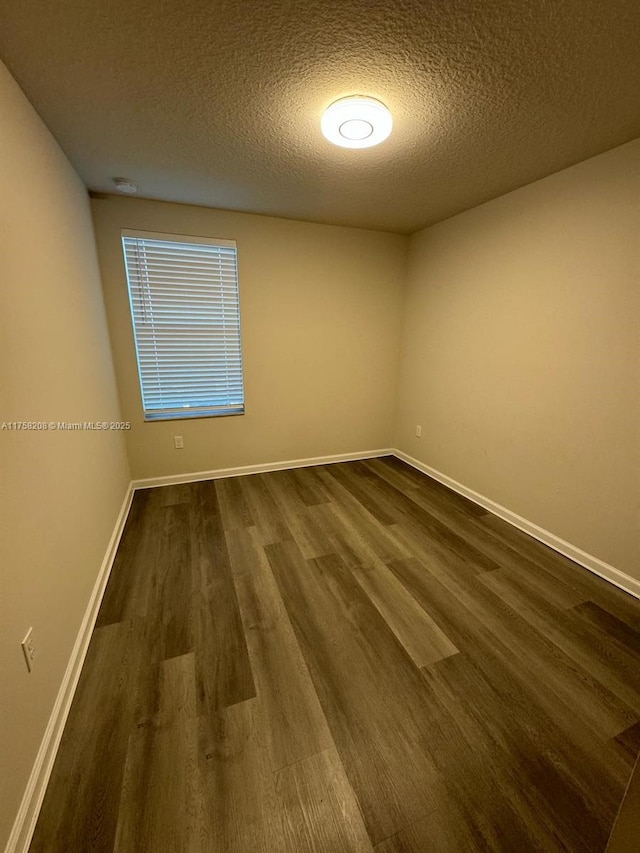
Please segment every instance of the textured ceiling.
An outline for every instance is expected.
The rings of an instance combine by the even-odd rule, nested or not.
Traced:
[[[525,184],[640,135],[640,2],[633,0],[318,0],[139,0],[0,0],[0,54],[91,190],[113,191],[112,177],[123,175],[138,181],[141,196],[325,222],[409,232]],[[320,135],[320,115],[331,101],[356,92],[384,100],[395,115],[393,136],[377,148],[350,151],[332,146]]]

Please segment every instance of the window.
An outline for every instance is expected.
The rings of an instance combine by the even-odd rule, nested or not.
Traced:
[[[244,413],[244,399],[236,245],[233,241],[140,232],[122,231],[122,238],[145,420],[240,414]]]

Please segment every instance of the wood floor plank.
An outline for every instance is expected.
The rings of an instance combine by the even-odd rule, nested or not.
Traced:
[[[497,562],[450,527],[439,521],[436,516],[414,504],[418,511],[404,514],[404,520],[388,528],[396,537],[401,533],[399,537],[414,554],[416,550],[430,554],[438,555],[440,559],[466,566],[467,574],[474,575],[499,568]]]
[[[229,561],[223,521],[214,481],[204,481],[191,484],[192,492],[192,505],[190,514],[191,532],[191,553],[196,587],[202,589],[212,584],[219,583],[230,571]]]
[[[156,560],[153,570],[154,578],[154,599],[147,614],[148,619],[155,615],[156,641],[162,659],[182,655],[194,650],[193,632],[194,628],[192,603],[196,586],[191,555],[190,528],[190,507],[185,503],[169,504],[161,513],[162,523]]]
[[[332,514],[330,504],[321,503],[314,505],[310,505],[301,510],[298,514],[293,538],[306,559],[312,559],[349,549],[347,545],[341,540],[340,534],[332,523]]]
[[[386,567],[374,566],[368,569],[356,568],[352,569],[354,576],[404,648],[417,667],[421,667],[455,654],[459,651],[444,633],[397,579]]]
[[[637,853],[639,845],[640,833],[640,759],[639,759],[632,775],[614,825],[613,831],[606,849],[606,853]]]
[[[284,843],[287,850],[296,853],[372,853],[373,847],[365,828],[362,815],[335,748],[331,748],[280,770],[276,775],[276,786],[282,810]]]
[[[322,501],[322,496],[314,490],[310,484],[305,483],[304,476],[305,469],[301,469],[303,475],[296,469],[290,470],[279,470],[271,473],[265,478],[268,485],[280,499],[283,505],[287,507],[291,512],[296,513],[304,511],[307,506],[314,505]]]
[[[200,744],[199,775],[205,811],[208,817],[207,853],[272,853],[276,851],[288,852],[285,847],[281,812],[269,755],[264,736],[263,717],[256,698],[220,710],[216,713],[200,717]]]
[[[197,697],[200,714],[209,713],[255,696],[255,686],[237,599],[214,481],[195,484],[195,499],[191,511],[190,537],[194,572],[199,581],[193,597],[193,623]]]
[[[153,852],[164,849],[185,853],[199,850],[205,818],[198,774],[198,722],[196,714],[194,654],[188,654],[165,661],[159,666],[158,700],[156,713],[150,722],[135,729],[129,737],[114,850],[123,853],[130,851]]]
[[[333,746],[332,738],[276,583],[256,532],[252,530],[238,530],[228,535],[230,554],[252,669],[255,674],[255,685],[272,767],[274,771]]]
[[[265,477],[264,481],[282,515],[283,521],[290,534],[290,538],[294,541],[303,554],[305,558],[310,559],[327,553],[330,546],[323,532],[313,521],[313,515],[309,510],[316,507],[309,507],[298,495],[289,478],[282,476],[285,472],[278,471]]]
[[[499,518],[489,514],[476,522],[518,552],[543,568],[548,568],[569,585],[580,589],[584,595],[584,600],[593,600],[609,612],[627,623],[632,628],[640,630],[640,609],[636,599],[595,575],[587,572],[567,558]]]
[[[200,713],[210,713],[217,709],[240,702],[255,696],[255,686],[239,612],[235,590],[230,588],[225,582],[217,586],[212,585],[196,594],[194,602],[195,612],[195,642],[197,695]]]
[[[441,807],[427,817],[417,821],[377,844],[374,853],[425,853],[429,851],[440,853],[460,853],[460,851],[488,851],[492,849],[490,839],[476,830],[470,821],[465,820],[466,816],[452,805],[448,808]],[[494,846],[494,850],[501,849]]]
[[[154,636],[153,648],[149,650],[154,662],[193,650],[191,601],[195,582],[191,557],[189,505],[182,503],[165,506],[163,499],[147,490],[144,494],[143,515],[138,517],[132,532],[137,539],[136,548],[125,544],[123,560],[115,566],[98,619],[98,625],[129,621],[147,625],[147,634]]]
[[[384,500],[381,495],[376,495],[368,483],[367,470],[363,471],[354,467],[358,463],[343,463],[329,466],[328,471],[344,488],[348,490],[359,503],[382,525],[392,524],[402,518],[400,508]]]
[[[428,816],[401,830],[375,847],[375,853],[459,853],[479,853],[509,853],[516,850],[521,853],[566,853],[567,847],[551,836],[546,836],[542,845],[538,840],[532,840],[520,823],[518,817],[509,807],[508,800],[494,798],[491,807],[492,821],[486,819],[487,809],[486,802],[477,796],[478,788],[468,787],[468,796],[465,792],[466,806],[456,806],[452,796],[446,804]]]
[[[138,651],[135,646],[133,629],[130,623],[116,623],[95,629],[74,701],[65,728],[30,849],[34,853],[67,853],[73,851],[112,851],[117,823],[120,792],[123,781],[129,731],[132,727],[136,685],[136,666]]]
[[[422,474],[395,457],[388,456],[380,458],[368,460],[364,463],[372,472],[386,480],[392,485],[409,496],[417,502],[423,501],[427,504],[426,508],[432,509],[438,507],[447,513],[454,512],[472,518],[482,517],[488,512],[482,507],[434,480]]]
[[[499,571],[483,574],[480,579],[528,622],[560,649],[578,665],[612,693],[632,712],[640,716],[640,669],[637,658],[631,655],[622,647],[618,648],[612,643],[601,643],[601,637],[594,631],[590,631],[588,625],[576,617],[573,611],[566,611],[559,620],[544,607],[544,603],[514,578]]]
[[[286,481],[290,484],[302,502],[307,506],[316,506],[320,504],[327,503],[330,499],[319,476],[315,467],[303,467],[289,470],[284,472]]]
[[[468,559],[464,558],[460,553],[451,550],[419,527],[412,523],[393,524],[387,528],[403,549],[412,555],[407,559],[417,558],[429,566],[437,567],[442,574],[461,581],[474,581],[479,573],[487,571],[496,571],[499,567],[497,563],[485,560],[481,568]]]
[[[389,464],[389,460],[395,457],[379,457],[370,459],[362,460],[362,465],[374,475],[384,478],[395,487],[407,494],[411,494],[421,490],[424,478],[419,476],[414,476],[419,472],[404,465],[401,467]]]
[[[224,530],[243,529],[253,525],[252,515],[244,495],[239,476],[238,477],[224,478],[213,481],[218,501]]]
[[[125,779],[119,806],[119,824],[113,849],[119,853],[156,853],[160,850],[170,850],[179,853],[196,853],[207,848],[201,848],[200,844],[206,820],[197,771],[198,751],[198,721],[194,718],[162,730],[144,729],[132,734],[129,741]]]
[[[485,510],[434,481],[422,476],[414,469],[410,469],[423,485],[418,486],[411,480],[412,486],[408,488],[404,485],[405,474],[401,474],[402,479],[388,476],[387,471],[395,472],[395,468],[385,459],[371,460],[366,464],[401,490],[415,502],[435,517],[454,533],[476,548],[500,567],[515,573],[548,599],[554,606],[565,609],[586,601],[588,597],[583,588],[579,589],[563,580],[547,568],[533,562],[517,552],[498,536],[493,535],[491,528],[474,522],[487,515]],[[438,488],[428,484],[435,484]]]
[[[627,649],[640,657],[640,629],[633,628],[626,622],[611,613],[595,602],[587,601],[573,608],[576,614],[593,626],[601,629],[605,638],[610,642],[612,638]]]
[[[365,561],[372,564],[380,561],[375,550],[367,540],[365,536],[355,537],[351,534],[350,526],[344,524],[334,502],[330,502],[307,508],[306,515],[308,527],[312,530],[316,545],[315,552],[311,558],[333,554],[339,554],[348,566],[359,566]]]
[[[388,469],[392,469],[401,473],[415,483],[418,493],[428,493],[431,497],[439,496],[447,500],[450,506],[458,511],[473,517],[481,517],[487,514],[485,509],[437,480],[425,475],[420,471],[397,457],[389,455],[377,460]]]
[[[631,726],[627,729],[620,733],[615,738],[615,742],[628,753],[633,760],[640,755],[640,721]]]
[[[413,595],[433,617],[464,655],[473,660],[489,679],[503,679],[506,703],[525,718],[535,718],[542,731],[556,725],[562,730],[564,739],[576,749],[591,751],[597,743],[597,749],[604,751],[606,742],[636,720],[632,712],[604,687],[585,673],[544,637],[532,631],[524,621],[498,600],[492,601],[490,592],[479,583],[476,598],[473,591],[432,563],[428,567],[417,560],[391,562],[390,567]],[[612,761],[611,765],[620,775],[624,775],[625,766]],[[575,726],[575,707],[580,708],[581,726]]]
[[[489,570],[495,568],[495,563],[447,525],[442,523],[433,513],[382,478],[362,476],[360,468],[353,468],[345,465],[340,473],[341,482],[361,501],[365,501],[368,508],[377,508],[377,513],[386,519],[382,524],[391,525],[400,523],[418,530],[430,539],[435,547],[458,555],[477,571]],[[338,469],[342,466],[333,466]]]
[[[640,631],[640,607],[637,599],[603,580],[596,578],[598,584],[589,598],[609,613],[624,622],[635,631]]]
[[[331,497],[331,502],[327,510],[331,517],[331,524],[342,541],[346,542],[350,552],[356,556],[352,565],[366,565],[378,562],[385,563],[390,560],[403,558],[412,555],[402,545],[389,534],[385,526],[378,524],[373,516],[331,472],[335,466],[326,466],[317,468],[318,474]]]
[[[201,720],[201,755],[200,776],[205,805],[210,817],[211,833],[205,849],[211,853],[294,853],[341,850],[367,853],[372,850],[355,798],[333,747],[282,768],[276,773],[271,772],[268,750],[265,740],[264,718],[256,698],[220,711],[217,715]]]
[[[154,515],[148,511],[151,490],[140,490],[135,493],[114,562],[96,622],[96,628],[122,621],[132,612],[137,602],[137,588],[146,579],[146,566],[154,562],[157,548],[157,529]]]
[[[311,674],[342,762],[360,805],[371,840],[376,843],[434,808],[434,791],[439,783],[428,749],[424,729],[425,710],[422,701],[422,686],[419,674],[382,618],[338,557],[326,557],[306,562],[293,543],[280,543],[265,548]]]
[[[251,475],[238,478],[239,484],[255,528],[260,537],[262,544],[270,544],[292,538],[291,534],[284,521],[282,513],[267,486],[264,478],[260,475]]]
[[[185,503],[187,504],[191,502],[192,489],[191,484],[186,483],[172,484],[152,490],[157,493],[157,496],[161,504],[166,507]]]
[[[610,800],[610,810],[605,819],[596,816],[595,801],[600,805],[600,794],[573,772],[572,755],[560,738],[548,735],[546,751],[540,752],[536,739],[527,728],[517,730],[500,712],[503,702],[500,692],[468,657],[460,655],[440,662],[425,669],[425,677],[430,687],[434,700],[448,719],[447,730],[455,734],[456,747],[440,751],[441,772],[451,781],[449,791],[455,791],[455,801],[482,813],[486,812],[488,800],[499,804],[494,828],[500,834],[499,820],[503,818],[509,829],[512,845],[519,850],[545,850],[562,849],[582,849],[589,838],[605,845],[609,826],[614,813],[615,800]],[[453,772],[454,767],[465,767],[464,778]],[[539,786],[539,778],[545,778],[545,786]],[[459,702],[463,694],[468,701]]]
[[[522,556],[517,555],[501,543],[494,540],[489,542],[482,542],[474,541],[475,545],[493,559],[505,573],[515,577],[529,588],[535,594],[542,596],[547,603],[560,610],[565,610],[585,602],[585,596],[583,592],[566,583]]]

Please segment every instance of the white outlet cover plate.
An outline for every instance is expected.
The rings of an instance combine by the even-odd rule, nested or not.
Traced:
[[[30,627],[21,644],[28,671],[32,672],[33,663],[35,656],[35,647],[33,641],[33,628]]]

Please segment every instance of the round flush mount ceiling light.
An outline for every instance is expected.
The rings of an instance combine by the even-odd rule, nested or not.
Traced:
[[[115,185],[116,191],[126,194],[133,194],[137,193],[138,188],[136,183],[128,178],[117,177],[113,179]]]
[[[333,102],[324,112],[321,122],[322,133],[331,142],[339,146],[353,149],[372,147],[387,139],[391,132],[393,123],[390,111],[384,104],[374,98],[362,96],[349,96]]]

